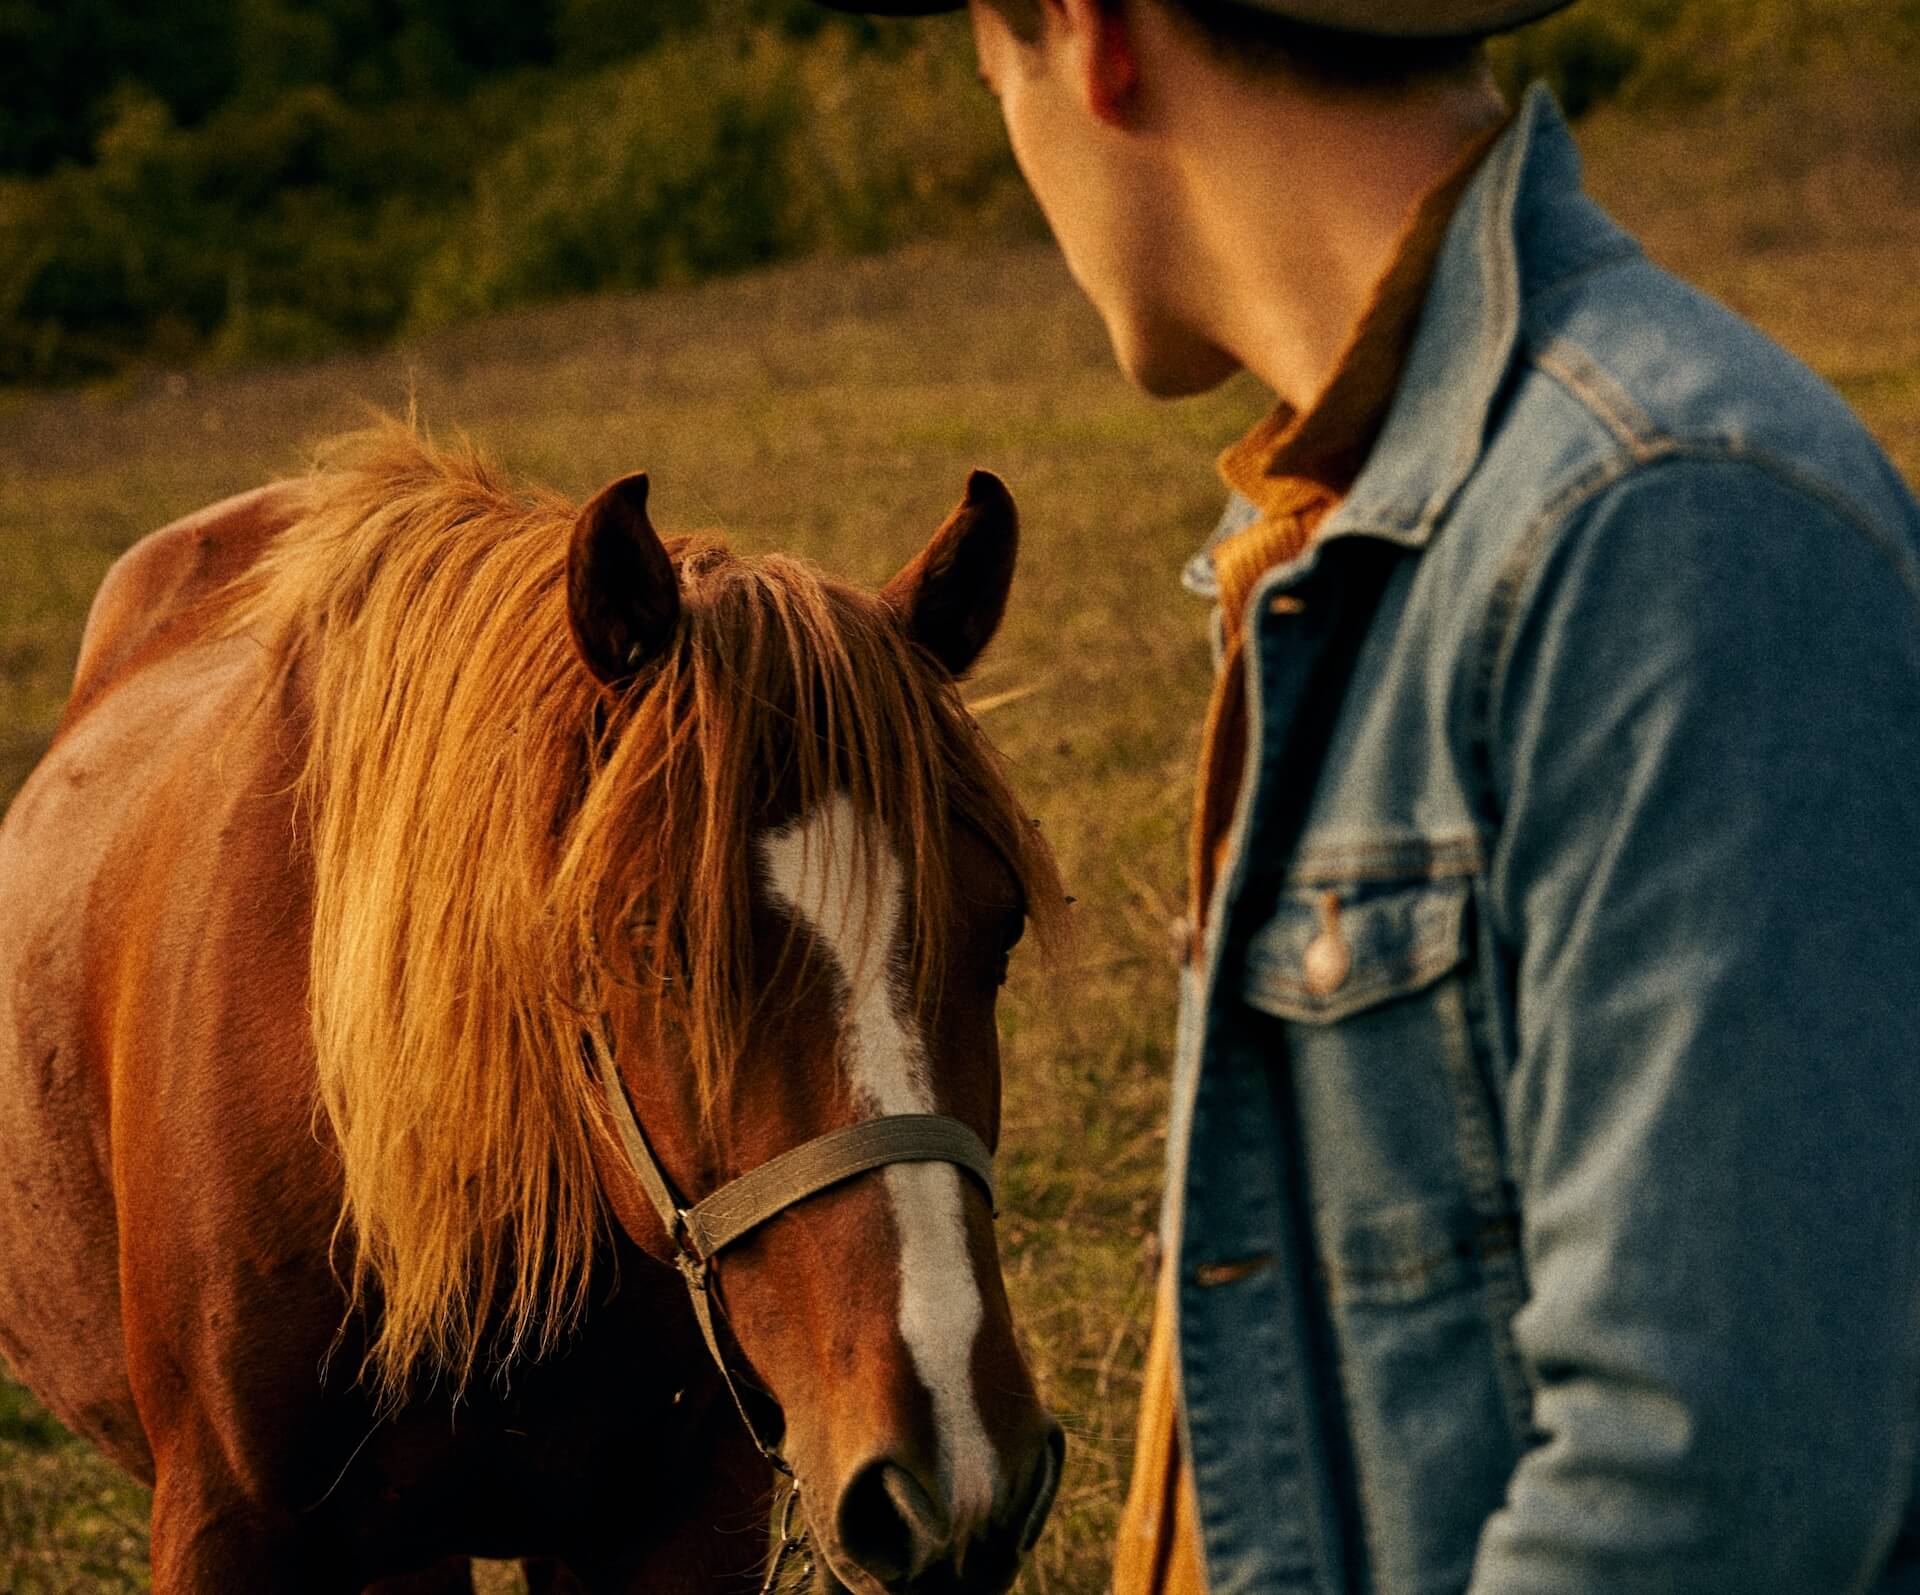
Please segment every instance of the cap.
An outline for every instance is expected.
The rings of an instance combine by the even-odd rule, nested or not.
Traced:
[[[1392,38],[1447,38],[1491,34],[1518,27],[1573,4],[1573,0],[1238,0],[1239,4],[1296,22],[1329,29]],[[833,9],[874,15],[919,16],[964,9],[964,0],[819,0]]]

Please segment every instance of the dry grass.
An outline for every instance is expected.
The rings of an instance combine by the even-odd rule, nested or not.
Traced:
[[[298,464],[304,443],[416,394],[424,416],[464,427],[517,470],[582,494],[620,471],[650,469],[664,526],[725,525],[742,543],[791,547],[869,581],[885,577],[929,534],[976,463],[1005,474],[1024,506],[1028,554],[1005,631],[976,687],[981,696],[1032,687],[994,711],[991,722],[1080,902],[1080,965],[1051,987],[1019,963],[1004,1012],[1008,1071],[1003,1237],[1012,1292],[1036,1363],[1071,1435],[1070,1468],[1056,1518],[1023,1587],[1035,1595],[1088,1595],[1104,1586],[1107,1545],[1124,1481],[1149,1296],[1144,1244],[1156,1206],[1173,1001],[1165,922],[1181,891],[1181,836],[1207,668],[1202,613],[1175,585],[1180,560],[1210,525],[1220,498],[1210,458],[1259,408],[1249,385],[1173,408],[1138,399],[1113,375],[1100,330],[1047,248],[915,251],[865,263],[803,266],[685,292],[557,307],[460,329],[392,355],[218,378],[148,376],[103,391],[0,402],[0,803],[10,797],[52,730],[91,589],[116,551],[166,518]],[[1920,255],[1920,199],[1892,150],[1832,139],[1821,156],[1784,160],[1769,125],[1664,133],[1601,117],[1586,130],[1596,189],[1669,260],[1748,312],[1841,384],[1911,477],[1920,477],[1920,316],[1908,264]],[[0,1379],[0,1591],[112,1591],[144,1588],[142,1497]],[[488,1589],[504,1595],[513,1576],[492,1568]]]

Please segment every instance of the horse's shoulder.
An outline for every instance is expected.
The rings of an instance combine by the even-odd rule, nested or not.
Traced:
[[[188,515],[140,539],[111,566],[95,596],[84,631],[65,723],[70,723],[128,674],[201,636],[225,588],[250,567],[273,536],[285,527],[291,516],[290,497],[283,484],[271,484],[222,501]]]

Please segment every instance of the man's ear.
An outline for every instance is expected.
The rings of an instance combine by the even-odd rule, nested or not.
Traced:
[[[1018,522],[1014,501],[1000,478],[978,469],[969,476],[964,499],[921,552],[886,585],[880,597],[899,615],[908,633],[955,678],[969,670],[998,629],[1003,616],[1017,556]]]
[[[571,536],[567,561],[567,602],[570,627],[578,650],[589,670],[603,683],[617,687],[635,675],[670,643],[679,619],[680,603],[676,572],[646,513],[649,484],[646,474],[633,474],[606,486],[580,513]]]
[[[1126,7],[1115,0],[1050,0],[1060,12],[1084,103],[1097,123],[1122,131],[1133,125],[1141,73],[1134,24]]]

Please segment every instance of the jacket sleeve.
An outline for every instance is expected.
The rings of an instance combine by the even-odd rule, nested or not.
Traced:
[[[1534,1391],[1536,1436],[1480,1542],[1470,1595],[1837,1595],[1871,1589],[1912,1502],[1920,1395],[1920,591],[1913,546],[1820,492],[1750,459],[1685,457],[1637,468],[1551,531],[1511,597],[1512,619],[1490,672],[1491,780],[1502,813],[1488,911],[1517,993],[1506,1099],[1530,1290],[1514,1334]]]

